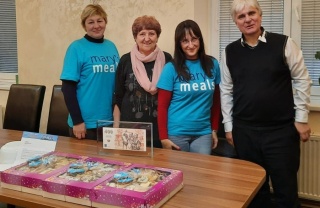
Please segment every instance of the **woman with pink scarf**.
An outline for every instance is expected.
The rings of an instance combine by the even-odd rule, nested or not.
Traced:
[[[115,98],[114,117],[115,124],[118,121],[145,122],[149,122],[153,123],[153,147],[161,147],[161,143],[159,139],[158,132],[157,118],[158,114],[157,109],[158,101],[158,97],[156,85],[163,67],[173,57],[168,53],[163,51],[156,45],[161,32],[161,27],[158,21],[152,16],[146,15],[136,18],[132,26],[132,32],[136,43],[130,52],[122,56],[118,65],[116,76]]]

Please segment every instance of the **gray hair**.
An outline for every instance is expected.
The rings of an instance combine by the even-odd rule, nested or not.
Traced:
[[[236,14],[242,10],[245,6],[252,7],[256,8],[258,11],[260,16],[262,16],[262,11],[260,6],[257,0],[234,0],[231,6],[231,10],[230,10],[233,21],[235,22],[236,18]]]

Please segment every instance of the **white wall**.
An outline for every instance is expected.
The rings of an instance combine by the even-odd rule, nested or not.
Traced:
[[[87,0],[16,0],[17,25],[19,82],[45,85],[47,87],[41,121],[40,131],[45,133],[49,103],[53,84],[61,84],[59,78],[66,49],[73,40],[83,37],[85,33],[80,24],[80,15],[84,7],[93,1]],[[125,0],[100,0],[99,3],[106,11],[108,15],[108,25],[105,33],[105,37],[111,40],[117,45],[120,55],[130,51],[133,46],[134,42],[131,30],[131,25],[136,17],[144,15],[152,15],[156,17],[162,26],[162,32],[160,36],[158,44],[160,48],[172,54],[174,46],[174,30],[178,23],[186,19],[193,19],[198,22],[203,31],[205,39],[208,39],[208,19],[207,15],[209,11],[208,0],[137,0],[133,1]],[[8,95],[8,90],[0,90],[0,105],[5,106]]]

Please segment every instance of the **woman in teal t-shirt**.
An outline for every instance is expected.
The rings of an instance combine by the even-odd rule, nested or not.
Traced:
[[[107,22],[107,15],[101,6],[91,4],[84,9],[81,16],[82,25],[86,32],[84,37],[71,43],[67,50],[64,61],[63,69],[60,78],[62,81],[62,89],[67,107],[69,111],[68,125],[70,126],[70,136],[80,139],[97,139],[97,120],[113,120],[113,112],[112,99],[114,90],[116,69],[119,61],[119,57],[118,50],[112,41],[103,38]]]
[[[159,134],[163,148],[194,152],[205,154],[211,154],[211,150],[217,146],[218,139],[216,132],[218,127],[220,112],[220,95],[219,91],[220,75],[220,69],[217,60],[210,56],[206,55],[201,31],[197,23],[191,20],[187,20],[180,23],[177,27],[175,33],[175,49],[173,61],[165,65],[157,85],[159,89],[158,102],[158,116]]]

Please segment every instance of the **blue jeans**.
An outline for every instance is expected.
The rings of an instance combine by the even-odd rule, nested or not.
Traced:
[[[192,152],[210,155],[212,150],[212,134],[206,134],[208,135],[198,136],[169,136],[169,140],[170,140],[178,146],[179,146],[181,151]]]

